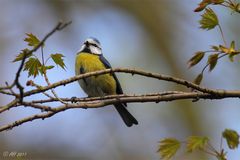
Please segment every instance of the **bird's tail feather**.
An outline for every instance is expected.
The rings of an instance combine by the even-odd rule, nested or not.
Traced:
[[[127,126],[130,127],[134,124],[137,125],[138,123],[138,121],[133,117],[134,116],[130,114],[123,104],[119,103],[114,105],[121,117]]]

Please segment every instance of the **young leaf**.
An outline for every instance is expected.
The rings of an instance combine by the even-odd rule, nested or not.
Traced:
[[[226,154],[228,153],[226,152],[224,152],[223,149],[221,153],[216,155],[217,160],[227,160]]]
[[[196,52],[194,56],[188,61],[188,64],[189,68],[197,64],[201,61],[205,54],[205,52],[201,51],[197,51],[199,52]]]
[[[229,129],[225,129],[223,133],[222,134],[223,138],[225,138],[227,142],[229,148],[232,149],[236,149],[238,147],[239,143],[239,134],[234,130]]]
[[[61,54],[57,53],[55,54],[51,54],[51,57],[56,64],[57,66],[58,64],[61,68],[65,69],[65,65],[63,59],[64,56]]]
[[[219,51],[219,47],[214,45],[212,45],[211,48],[215,51]]]
[[[218,59],[218,54],[213,54],[208,57],[209,71],[212,71],[215,67],[217,63]]]
[[[239,53],[240,55],[240,52],[239,52],[233,51],[235,52],[231,52],[229,55],[229,58],[232,63],[234,60],[234,56],[238,55]]]
[[[232,58],[234,55],[238,55],[236,54],[235,45],[235,41],[232,41],[230,46],[229,51],[230,57],[232,54]]]
[[[46,74],[46,71],[51,69],[55,67],[51,65],[49,66],[43,66],[43,65],[39,68],[39,72],[43,75],[45,72]]]
[[[230,46],[230,50],[233,51],[235,51],[235,41],[232,41]]]
[[[29,76],[34,76],[34,78],[39,74],[39,70],[42,65],[41,65],[40,61],[36,58],[29,58],[27,62],[26,62],[24,67],[24,71],[28,71],[28,76],[31,77]]]
[[[191,152],[197,149],[201,150],[204,149],[204,148],[208,142],[209,141],[208,137],[194,136],[190,136],[192,137],[188,137],[187,142],[187,151],[190,152]]]
[[[200,28],[209,30],[214,28],[219,24],[217,16],[211,8],[207,8],[202,16],[202,18],[199,22],[200,24]]]
[[[198,6],[194,11],[197,12],[199,12],[205,9],[208,5],[213,4],[215,5],[220,4],[224,2],[224,0],[202,0],[201,4],[200,2]]]
[[[230,50],[226,47],[221,45],[219,45],[219,48],[221,52],[228,53],[229,51]]]
[[[160,141],[160,142],[158,151],[161,157],[161,159],[169,160],[169,159],[175,155],[177,151],[180,147],[180,143],[177,139],[173,138],[167,138]]]
[[[194,11],[195,12],[199,12],[203,10],[210,4],[211,4],[211,0],[202,0],[202,2],[200,2],[198,6]]]
[[[232,41],[230,47],[231,48],[224,47],[226,46],[219,45],[219,48],[221,52],[228,54],[230,61],[232,62],[235,60],[233,59],[234,57],[235,56],[239,54],[239,52],[235,50],[235,41]]]
[[[194,79],[193,83],[199,85],[200,85],[201,82],[203,78],[203,74],[201,73]]]
[[[31,33],[26,33],[27,37],[23,40],[27,42],[28,42],[28,46],[31,46],[36,47],[40,42],[40,41],[36,36]]]
[[[25,54],[27,59],[28,58],[33,55],[31,54],[33,53],[29,54],[28,55],[29,49],[25,48],[27,49],[23,49],[16,57],[12,62],[13,62],[21,61],[23,58]]]
[[[234,11],[237,11],[235,12],[240,13],[240,3],[237,3],[235,7],[234,6]]]
[[[224,0],[211,0],[213,4],[216,4],[214,5],[219,4],[225,3],[224,2]]]

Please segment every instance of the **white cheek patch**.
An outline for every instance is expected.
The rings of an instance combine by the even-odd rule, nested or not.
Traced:
[[[79,48],[78,52],[84,51],[83,50],[85,47],[85,45],[82,45],[80,49]]]
[[[91,53],[99,55],[103,54],[102,53],[101,49],[93,46],[90,46],[90,49]]]

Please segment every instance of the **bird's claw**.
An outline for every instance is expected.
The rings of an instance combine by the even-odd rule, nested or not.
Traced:
[[[76,98],[75,96],[71,98],[71,103],[76,103],[77,101],[77,96]]]

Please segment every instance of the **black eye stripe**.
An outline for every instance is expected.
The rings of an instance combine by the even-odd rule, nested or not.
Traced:
[[[91,43],[88,44],[91,45],[95,47],[100,48],[98,45]]]

